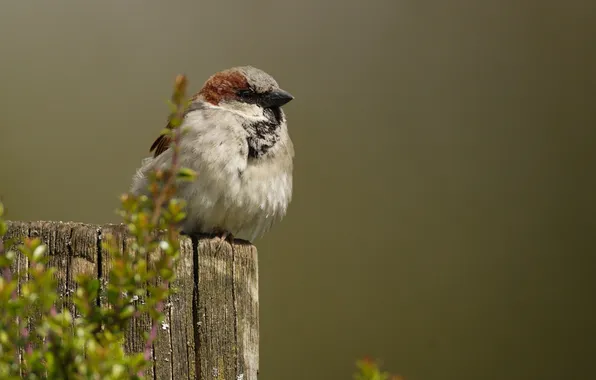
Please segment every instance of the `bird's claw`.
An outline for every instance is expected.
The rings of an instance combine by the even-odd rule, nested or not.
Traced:
[[[234,241],[233,235],[230,233],[226,231],[219,233],[218,235],[217,233],[216,239],[220,240],[217,246],[216,252],[219,252],[223,245],[227,242],[231,244],[232,245]]]

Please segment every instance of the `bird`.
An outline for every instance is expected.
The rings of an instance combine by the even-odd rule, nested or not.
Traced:
[[[176,197],[186,202],[186,216],[180,225],[181,233],[189,236],[214,235],[222,239],[253,241],[263,236],[275,224],[284,218],[292,198],[294,147],[289,134],[286,117],[282,107],[295,98],[290,93],[282,89],[271,75],[253,66],[236,66],[213,74],[205,82],[199,92],[192,96],[180,124],[184,132],[180,137],[178,158],[180,166],[194,170],[197,174],[194,181],[176,183]],[[133,176],[130,192],[135,195],[149,195],[149,180],[151,171],[168,168],[171,163],[173,151],[171,137],[162,133],[148,150],[154,154],[142,159],[140,167]]]

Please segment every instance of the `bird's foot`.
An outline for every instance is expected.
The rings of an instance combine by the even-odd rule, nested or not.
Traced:
[[[217,244],[216,252],[218,252],[226,242],[230,243],[232,245],[236,242],[233,236],[230,232],[222,230],[215,230],[210,233],[194,233],[190,234],[183,231],[180,232],[181,235],[185,235],[197,240],[208,238],[206,239],[213,239]]]
[[[220,252],[219,251],[226,242],[230,243],[232,246],[234,242],[234,238],[233,236],[230,232],[226,231],[219,231],[215,232],[216,239],[220,241],[218,243],[216,252]]]

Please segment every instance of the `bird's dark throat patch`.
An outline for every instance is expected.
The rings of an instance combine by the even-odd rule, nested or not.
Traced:
[[[244,126],[249,135],[247,139],[248,147],[249,148],[248,155],[248,159],[258,159],[265,155],[277,142],[280,136],[280,126],[284,118],[280,107],[264,108],[264,114],[267,118],[267,120],[247,124]]]

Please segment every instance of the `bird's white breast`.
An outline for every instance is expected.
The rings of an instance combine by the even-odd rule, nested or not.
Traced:
[[[186,188],[187,195],[181,195],[188,200],[188,218],[185,224],[185,229],[206,231],[223,229],[232,233],[235,237],[251,241],[261,235],[269,229],[273,223],[281,219],[285,214],[291,198],[292,186],[291,174],[270,162],[254,165],[248,165],[242,174],[221,177],[216,173],[201,171],[195,184]],[[209,178],[219,178],[215,182]]]

